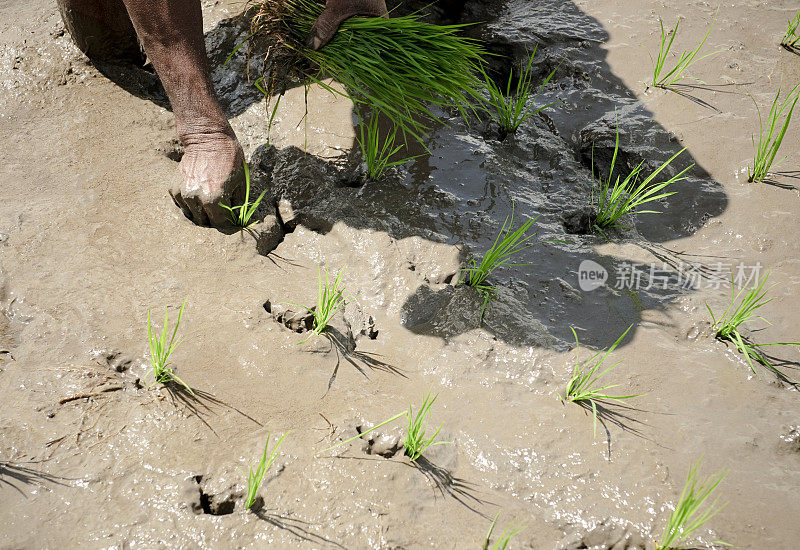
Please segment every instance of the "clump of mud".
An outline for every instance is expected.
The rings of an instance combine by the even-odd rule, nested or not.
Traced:
[[[557,550],[654,550],[654,544],[631,527],[620,525],[610,521],[601,523],[586,533],[575,533],[566,537],[557,545]]]
[[[363,422],[356,425],[356,431],[362,435],[362,451],[368,455],[377,455],[386,458],[393,458],[397,453],[402,451],[404,447],[399,436],[394,434],[374,431],[367,432],[372,426]]]

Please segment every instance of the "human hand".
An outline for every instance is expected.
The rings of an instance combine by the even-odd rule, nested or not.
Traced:
[[[308,41],[308,46],[315,50],[321,48],[333,38],[341,23],[353,16],[361,16],[388,17],[388,12],[386,7],[385,0],[327,0],[325,8],[313,26]]]

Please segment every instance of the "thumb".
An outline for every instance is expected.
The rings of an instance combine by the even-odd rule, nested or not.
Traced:
[[[333,38],[342,22],[351,17],[358,15],[379,17],[380,16],[388,17],[385,0],[328,0],[324,9],[313,26],[307,43],[308,47],[317,50],[325,45]]]
[[[329,42],[333,37],[337,31],[340,25],[348,17],[341,12],[331,7],[330,2],[320,15],[312,27],[308,41],[307,46],[314,50],[318,50]]]

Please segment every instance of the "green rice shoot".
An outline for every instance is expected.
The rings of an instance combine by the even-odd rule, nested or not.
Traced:
[[[618,402],[640,396],[643,394],[617,396],[606,393],[610,389],[618,387],[618,384],[606,385],[601,385],[600,379],[622,362],[615,363],[600,371],[610,353],[614,351],[634,325],[631,325],[608,349],[599,351],[583,362],[580,359],[580,346],[576,332],[572,329],[576,345],[576,362],[573,368],[573,374],[566,387],[562,400],[582,404],[586,403],[591,406],[594,420],[594,433],[596,437],[597,417],[597,406],[596,401],[614,401]]]
[[[485,538],[482,548],[482,550],[506,550],[513,537],[522,531],[525,527],[516,527],[514,523],[509,524],[497,539],[494,544],[490,546],[491,542],[491,538],[497,521],[501,512],[498,512],[495,517]]]
[[[782,101],[780,100],[781,92],[780,87],[773,101],[765,123],[757,103],[752,97],[758,114],[760,128],[758,145],[756,144],[754,135],[752,139],[754,148],[754,159],[752,171],[748,163],[748,182],[763,182],[772,169],[789,156],[775,160],[789,126],[796,105],[800,96],[800,84],[797,84]]]
[[[754,343],[742,335],[739,329],[742,324],[757,320],[770,324],[764,317],[755,313],[775,298],[767,298],[768,291],[776,285],[765,288],[769,273],[767,273],[758,283],[749,290],[741,289],[737,290],[733,280],[731,284],[731,300],[725,311],[717,319],[710,307],[706,304],[707,309],[712,319],[712,329],[717,339],[733,343],[737,350],[744,355],[750,368],[754,374],[758,374],[754,365],[754,360],[784,379],[792,380],[787,374],[776,367],[761,348],[769,346],[800,346],[800,342]]]
[[[719,53],[719,51],[710,52],[698,58],[697,55],[705,43],[714,25],[713,21],[699,45],[695,49],[683,52],[674,67],[670,70],[665,70],[665,63],[670,56],[673,43],[678,33],[680,20],[677,21],[675,27],[669,32],[664,30],[663,20],[659,17],[660,31],[660,41],[659,52],[655,60],[650,53],[653,68],[652,87],[668,88],[688,78],[685,74],[686,70],[696,62]],[[703,83],[700,79],[693,78],[693,80]]]
[[[557,67],[551,71],[537,88],[533,81],[534,73],[532,69],[534,57],[538,48],[538,44],[529,56],[528,61],[517,80],[516,87],[512,90],[514,75],[513,68],[509,73],[505,89],[498,85],[488,76],[482,67],[481,70],[489,96],[486,111],[505,133],[513,133],[528,119],[542,111],[560,102],[556,101],[534,108],[534,101],[556,73]]]
[[[297,344],[305,343],[312,335],[320,335],[325,331],[330,321],[334,316],[346,303],[344,295],[345,288],[341,281],[341,279],[344,269],[340,271],[331,282],[330,273],[327,267],[325,269],[325,275],[324,280],[322,274],[322,268],[318,265],[318,300],[315,308],[311,308],[299,304],[289,303],[302,308],[313,314],[313,320],[311,332],[310,336]]]
[[[245,178],[245,199],[243,205],[231,206],[220,203],[220,206],[230,211],[232,223],[238,227],[243,228],[247,228],[255,223],[252,219],[253,215],[260,204],[267,190],[264,190],[254,202],[250,203],[250,177],[249,164],[245,161],[243,162]]]
[[[395,146],[397,131],[395,127],[381,142],[378,121],[378,116],[373,115],[368,123],[359,118],[359,135],[357,139],[366,167],[366,176],[368,180],[375,181],[381,179],[387,168],[401,165],[413,159],[413,157],[407,157],[391,160],[403,147],[402,143]]]
[[[797,31],[800,27],[800,10],[793,19],[788,20],[787,29],[780,45],[789,50],[793,50],[800,41],[800,32]]]
[[[267,471],[277,457],[278,450],[282,442],[289,432],[286,432],[277,442],[273,448],[272,452],[268,453],[270,434],[267,437],[263,453],[255,470],[251,460],[247,481],[248,488],[245,503],[245,509],[250,509],[255,503],[258,491],[262,483]]]
[[[491,248],[486,251],[479,263],[472,259],[468,267],[462,269],[459,282],[475,289],[484,298],[479,316],[482,322],[488,304],[496,295],[495,286],[486,281],[494,271],[500,268],[527,266],[532,264],[512,263],[512,257],[533,245],[525,243],[534,235],[527,235],[537,218],[529,219],[515,231],[511,231],[514,224],[514,212],[512,206],[512,213],[504,222],[502,227]]]
[[[455,110],[466,116],[472,109],[471,105],[481,97],[481,82],[477,76],[485,51],[477,41],[460,35],[465,25],[435,25],[423,22],[421,13],[391,18],[355,17],[344,21],[331,41],[317,51],[310,49],[307,42],[313,24],[322,11],[323,4],[315,0],[266,0],[259,3],[251,24],[251,35],[256,40],[266,40],[270,58],[286,58],[285,67],[277,67],[266,88],[271,95],[276,86],[275,78],[293,72],[305,82],[316,82],[333,93],[341,93],[323,82],[322,78],[330,78],[342,84],[353,101],[363,104],[387,117],[404,136],[408,134],[420,141],[435,117],[430,106]]]
[[[639,210],[643,205],[669,197],[676,193],[665,190],[672,184],[686,179],[685,175],[695,164],[690,165],[675,175],[663,181],[655,181],[657,176],[673,162],[685,149],[681,149],[654,171],[639,181],[644,167],[644,160],[624,177],[618,174],[614,177],[614,171],[619,150],[619,128],[617,128],[615,147],[608,176],[597,180],[599,184],[599,190],[592,189],[591,199],[591,207],[595,214],[594,228],[601,231],[612,228],[623,229],[629,228],[619,221],[624,217],[632,214],[661,213],[655,210]],[[592,174],[594,180],[594,161],[592,152]]]
[[[438,445],[452,443],[448,442],[435,440],[443,425],[439,425],[431,437],[426,437],[427,430],[425,423],[430,414],[430,410],[438,395],[427,392],[419,409],[415,414],[410,404],[407,411],[403,411],[384,421],[366,430],[360,432],[356,435],[333,445],[317,454],[323,453],[361,438],[365,435],[397,420],[404,416],[406,417],[406,434],[403,439],[405,454],[412,462],[416,462],[428,448]]]
[[[194,396],[192,389],[175,374],[172,367],[173,363],[168,360],[180,343],[176,338],[177,333],[185,306],[185,299],[179,311],[176,323],[171,335],[168,340],[168,312],[166,306],[163,326],[160,334],[153,330],[151,322],[151,313],[148,309],[147,327],[150,355],[149,359],[152,369],[152,373],[156,383],[164,384],[177,383]]]
[[[727,474],[723,471],[703,479],[699,478],[697,471],[700,464],[700,459],[689,470],[687,480],[677,504],[668,521],[661,539],[656,546],[656,550],[673,550],[681,548],[692,538],[692,534],[703,526],[725,507],[724,505],[718,506],[718,497],[707,505],[705,504]],[[714,540],[712,544],[730,546],[728,543]]]
[[[431,396],[429,391],[423,399],[422,404],[415,415],[410,404],[407,414],[407,428],[406,435],[403,442],[406,454],[413,463],[423,454],[425,450],[433,446],[445,444],[449,444],[451,442],[435,441],[435,440],[443,425],[440,425],[430,437],[425,437],[427,429],[426,430],[425,422],[430,414],[430,410],[437,398],[438,394]]]
[[[407,415],[407,411],[403,411],[384,421],[368,429],[358,433],[359,434],[335,444],[321,451],[317,454],[323,453],[361,438],[365,435],[371,432],[395,421],[402,417]]]

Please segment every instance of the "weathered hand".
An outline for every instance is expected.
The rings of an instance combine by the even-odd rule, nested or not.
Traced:
[[[244,179],[242,150],[235,138],[222,135],[217,140],[210,137],[193,140],[188,143],[179,167],[180,174],[170,192],[176,204],[180,206],[186,216],[199,225],[221,227],[230,226],[230,213],[220,206],[220,202],[227,204],[236,203],[239,194],[243,195]]]
[[[322,47],[332,39],[342,22],[351,17],[359,15],[363,16],[388,17],[385,0],[327,0],[325,8],[313,26],[308,41],[308,46],[316,50]]]

